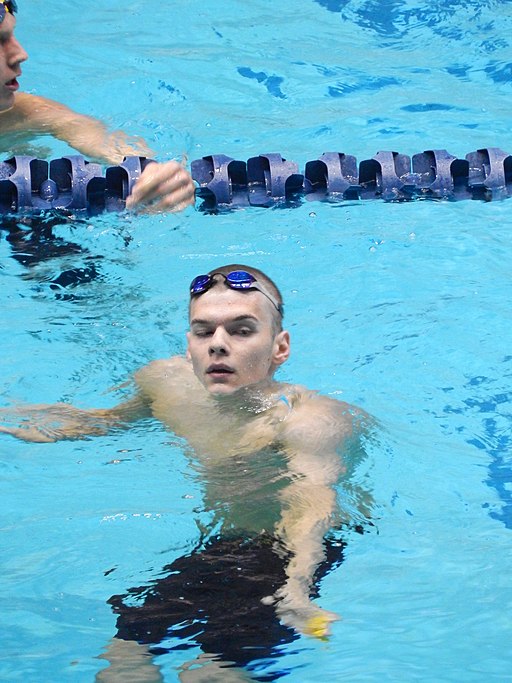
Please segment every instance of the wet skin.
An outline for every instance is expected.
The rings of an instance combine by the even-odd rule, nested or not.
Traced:
[[[19,88],[19,84],[17,79],[21,76],[21,64],[29,57],[14,35],[14,31],[16,24],[16,20],[12,14],[6,13],[4,19],[0,25],[0,113],[8,110],[14,106],[15,97],[15,93]]]

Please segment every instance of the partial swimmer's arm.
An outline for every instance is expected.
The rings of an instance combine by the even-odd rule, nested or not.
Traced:
[[[153,401],[165,402],[167,415],[172,416],[173,407],[187,400],[193,400],[199,384],[192,370],[191,365],[184,357],[175,356],[168,359],[153,361],[137,371],[133,378],[136,390],[134,397],[111,408],[103,409],[80,409],[65,403],[28,405],[0,408],[0,433],[4,433],[26,441],[39,442],[52,442],[65,439],[78,439],[105,434],[111,431],[128,427],[131,423],[153,416]]]
[[[152,415],[148,404],[142,396],[137,396],[110,409],[80,409],[65,403],[28,405],[17,407],[0,409],[0,432],[28,442],[47,443],[68,439],[79,439],[106,434],[112,430],[126,428],[129,424]]]
[[[120,164],[126,156],[150,157],[155,155],[142,138],[128,136],[122,131],[109,131],[103,123],[95,118],[76,113],[60,103],[38,96],[18,92],[13,109],[0,116],[0,134],[4,135],[10,132],[25,132],[39,134],[49,134],[66,142],[89,159],[105,163]],[[143,210],[147,212],[180,211],[195,203],[195,186],[190,174],[181,162],[172,160],[164,163],[152,163],[148,164],[135,184],[131,194],[126,203],[127,208]]]
[[[39,134],[48,134],[66,142],[89,159],[104,163],[120,164],[125,156],[141,156],[150,157],[154,154],[142,138],[129,137],[121,131],[109,131],[103,123],[95,118],[77,113],[64,105],[49,99],[25,93],[17,93],[14,108],[0,117],[0,129],[4,135],[11,130]]]
[[[276,593],[276,610],[283,622],[301,632],[320,638],[328,636],[331,622],[339,618],[336,614],[324,610],[311,601],[310,596],[315,571],[324,558],[324,536],[333,526],[338,508],[334,486],[340,479],[345,470],[339,451],[340,446],[352,433],[352,416],[344,413],[341,403],[324,397],[310,396],[294,408],[283,424],[286,424],[283,440],[288,458],[288,467],[292,483],[282,491],[281,498],[282,506],[281,519],[277,529],[277,534],[290,554],[290,560],[286,568],[287,580],[283,587]]]

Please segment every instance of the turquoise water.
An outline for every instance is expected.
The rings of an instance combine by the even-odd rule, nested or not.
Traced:
[[[353,479],[373,491],[375,529],[363,535],[348,534],[344,563],[322,581],[319,604],[342,615],[327,643],[303,638],[284,648],[282,658],[261,663],[261,672],[284,672],[286,681],[379,681],[502,682],[510,679],[512,482],[511,442],[510,201],[390,204],[373,201],[332,205],[308,202],[295,209],[249,209],[212,217],[193,211],[162,217],[106,216],[54,227],[52,239],[13,245],[0,233],[0,276],[3,288],[1,403],[66,400],[82,406],[111,406],[120,396],[106,391],[149,360],[183,351],[186,326],[186,285],[193,276],[225,260],[246,262],[267,270],[282,286],[294,353],[279,378],[303,383],[363,407],[380,421],[380,432]],[[509,3],[328,2],[220,3],[176,2],[149,8],[144,3],[112,1],[85,8],[78,0],[48,4],[35,0],[21,5],[18,34],[32,58],[24,67],[23,88],[52,97],[148,139],[161,159],[222,153],[241,159],[275,150],[302,165],[325,151],[342,151],[366,159],[382,148],[412,154],[434,146],[460,156],[487,145],[512,151],[509,110],[512,91],[511,7]],[[0,494],[2,555],[0,680],[89,682],[103,665],[97,658],[115,632],[115,618],[106,602],[110,596],[146,582],[197,543],[196,513],[201,511],[201,483],[188,466],[180,443],[155,422],[123,433],[82,442],[28,445],[5,437],[0,442]],[[178,651],[158,658],[166,681],[177,681],[177,667],[192,655]],[[42,137],[32,143],[51,159],[69,151],[64,144]]]

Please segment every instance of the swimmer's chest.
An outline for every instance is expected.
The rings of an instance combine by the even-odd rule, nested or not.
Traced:
[[[153,415],[178,435],[186,439],[197,454],[206,454],[210,457],[226,458],[245,453],[251,453],[271,446],[280,440],[282,432],[282,422],[287,412],[286,406],[279,404],[261,413],[256,414],[243,410],[225,413],[213,409],[211,403],[199,401],[195,403],[170,405],[168,401],[155,400],[152,405]]]

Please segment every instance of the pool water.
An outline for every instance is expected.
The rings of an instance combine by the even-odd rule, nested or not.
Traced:
[[[0,232],[0,275],[2,286],[2,404],[67,401],[85,407],[115,405],[124,391],[108,392],[149,360],[184,351],[188,281],[222,261],[243,262],[268,270],[282,288],[294,352],[278,378],[303,384],[360,406],[378,419],[379,428],[352,480],[372,493],[374,527],[362,535],[347,531],[344,562],[323,580],[318,604],[343,616],[326,643],[305,637],[283,647],[280,656],[257,663],[259,674],[291,681],[502,683],[510,679],[512,522],[512,361],[510,248],[512,202],[304,203],[295,208],[247,209],[211,216],[192,209],[170,216],[109,215],[57,224],[49,232],[12,241]],[[328,150],[369,158],[380,149],[411,154],[438,147],[459,156],[489,145],[511,151],[510,100],[512,93],[511,4],[500,2],[378,2],[319,0],[205,4],[191,0],[170,3],[110,2],[86,6],[76,0],[20,3],[18,36],[31,55],[21,82],[27,91],[55,98],[148,140],[160,159],[221,153],[240,159],[273,151],[301,165]],[[124,433],[78,442],[28,445],[5,436],[0,441],[0,495],[2,555],[0,680],[33,683],[56,681],[91,682],[105,663],[97,658],[115,633],[115,618],[106,600],[156,577],[162,568],[198,543],[197,516],[203,514],[201,481],[185,457],[182,443],[156,422],[146,422]],[[157,658],[165,681],[178,681],[178,667],[196,654],[177,650]],[[64,144],[42,136],[31,143],[36,154],[55,158],[70,151]]]

